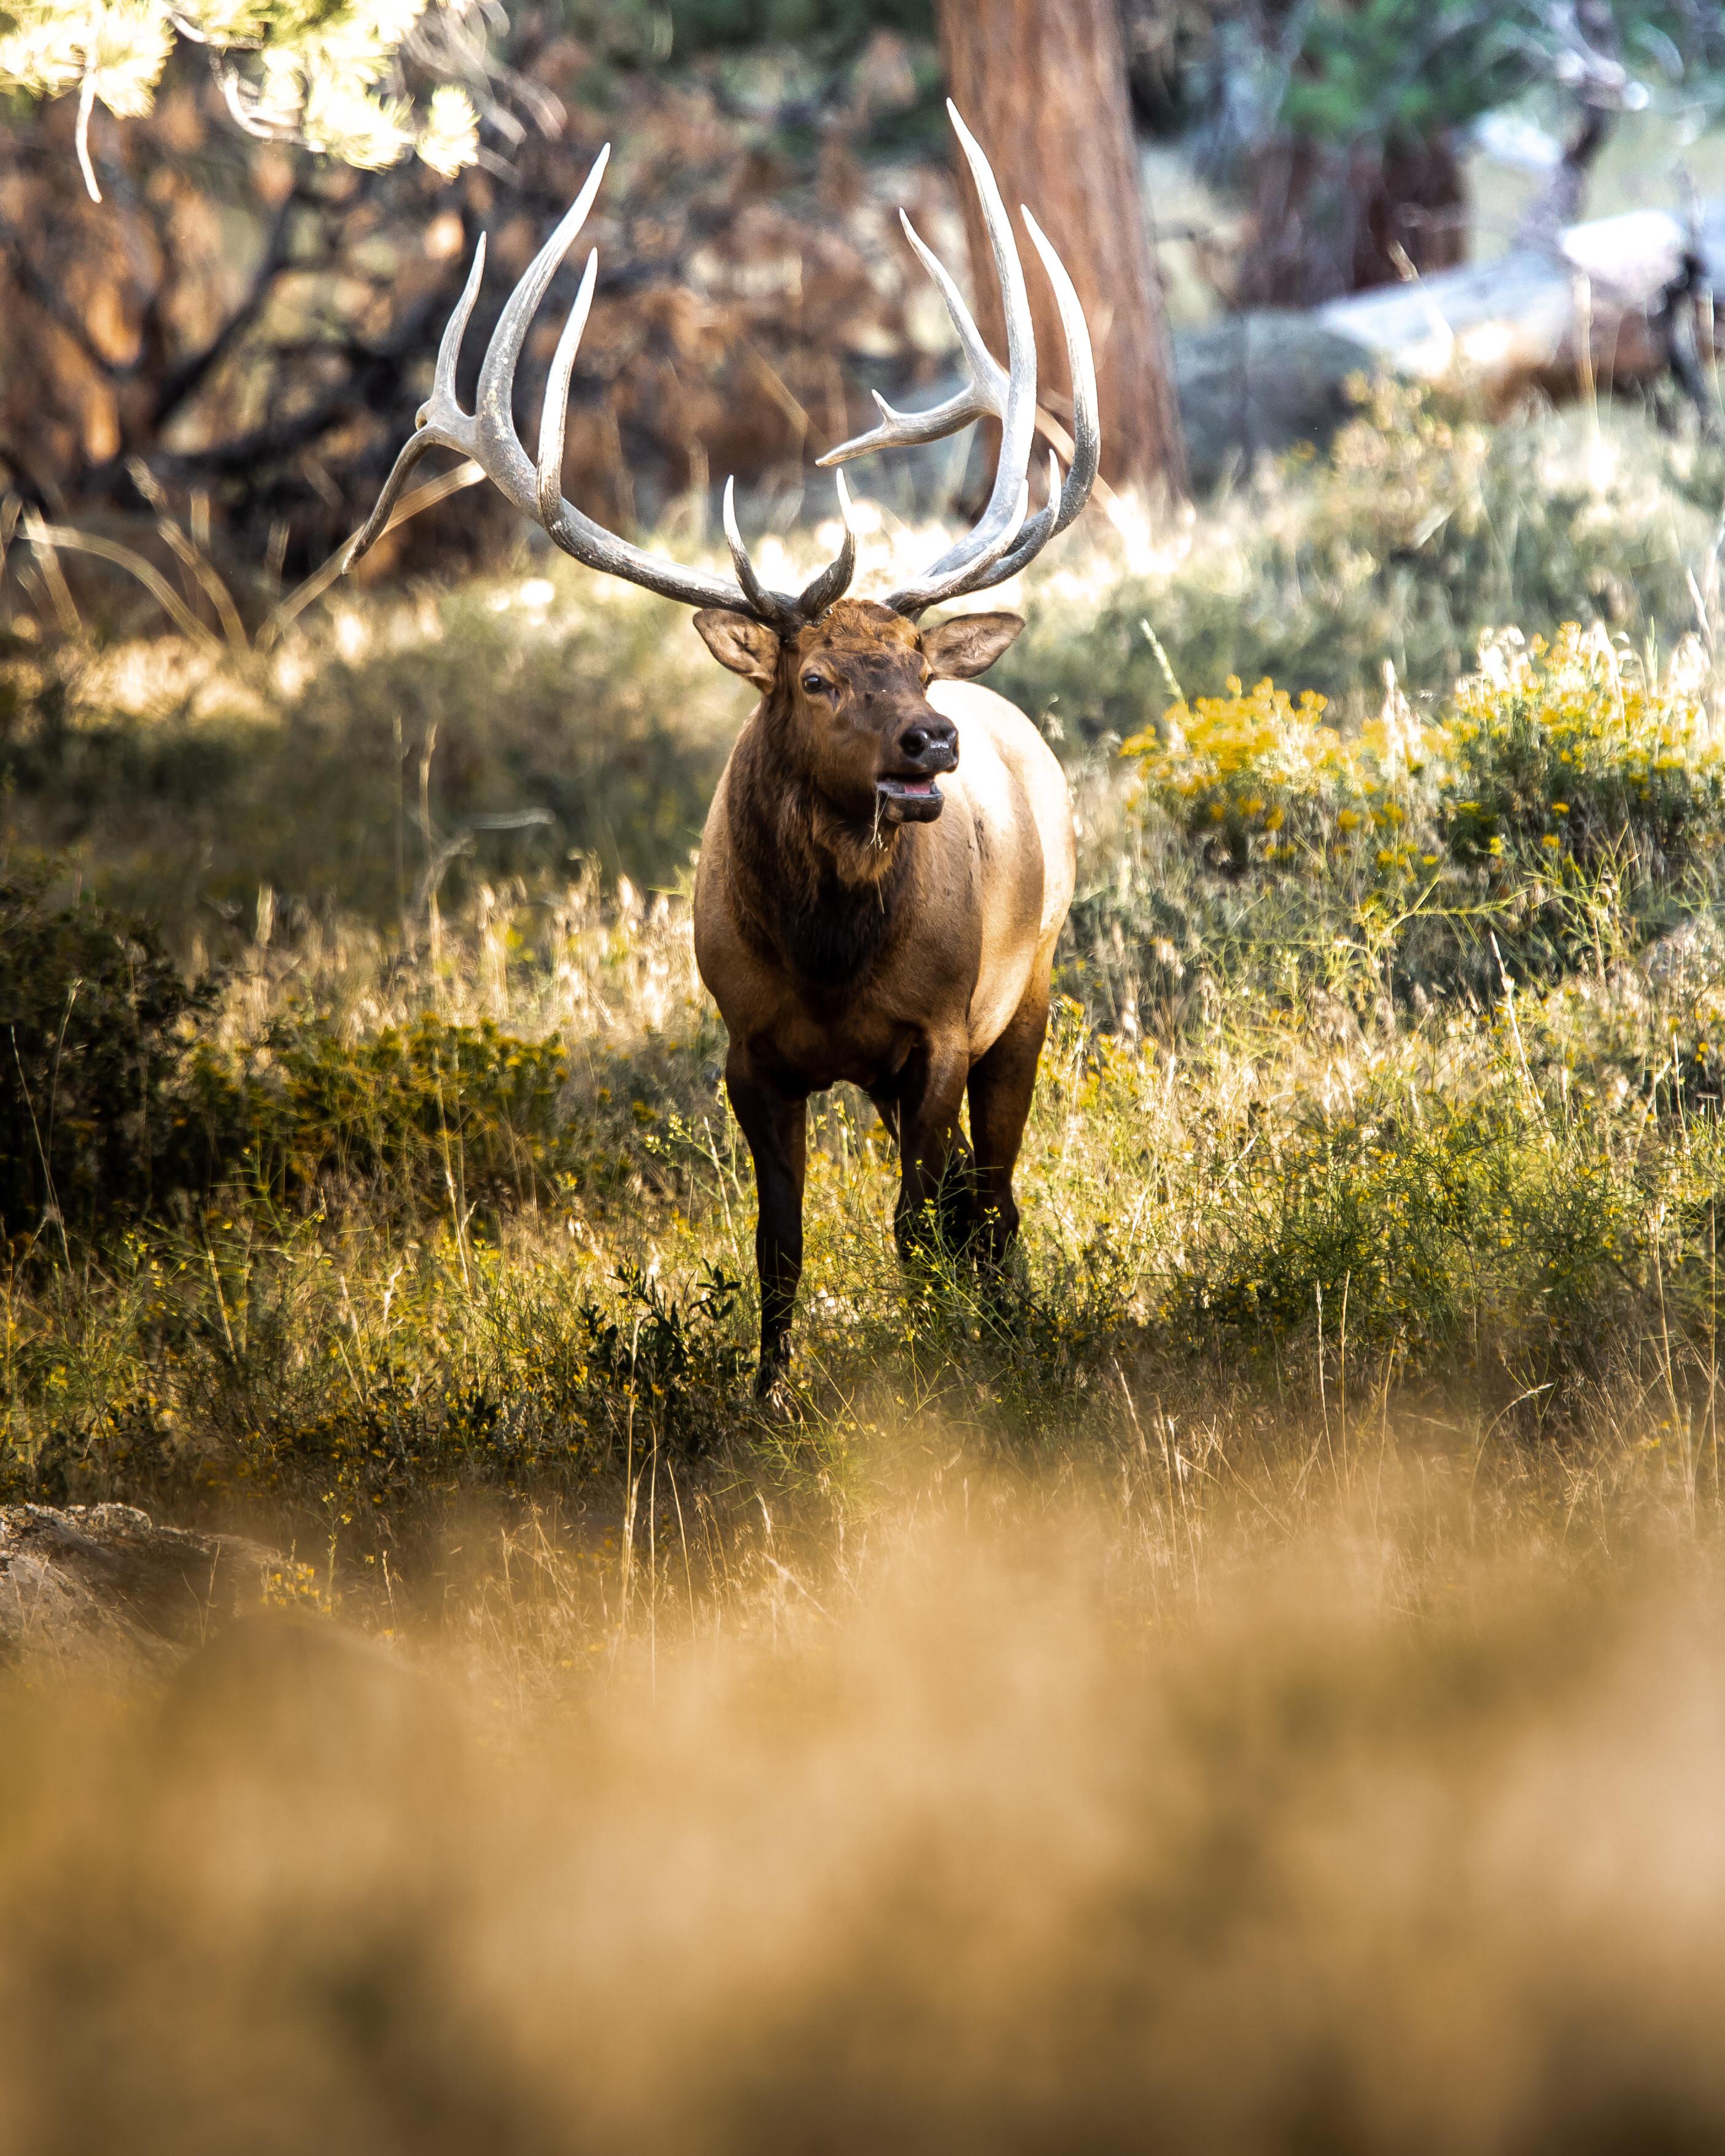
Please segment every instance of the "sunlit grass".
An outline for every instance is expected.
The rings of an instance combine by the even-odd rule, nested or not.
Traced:
[[[1496,1445],[1605,1445],[1620,1414],[1699,1460],[1714,1434],[1716,1116],[1725,1075],[1715,883],[1721,821],[1705,452],[1610,423],[1605,456],[1564,417],[1495,433],[1385,390],[1322,465],[1265,475],[1196,519],[1096,529],[1011,593],[1033,617],[1010,679],[1070,757],[1082,833],[1080,885],[1019,1180],[1027,1224],[1015,1279],[991,1298],[957,1262],[910,1281],[890,1255],[891,1152],[865,1103],[844,1092],[815,1108],[793,1418],[769,1423],[747,1398],[754,1318],[752,1178],[719,1084],[723,1037],[691,963],[688,848],[743,696],[657,601],[538,560],[447,592],[346,593],[270,655],[192,661],[171,645],[14,647],[13,841],[74,839],[54,873],[151,904],[208,985],[153,1046],[151,1169],[141,1187],[98,1173],[77,1081],[104,917],[34,1005],[38,1055],[17,1074],[69,1163],[8,1221],[4,1475],[15,1491],[228,1507],[264,1490],[308,1532],[375,1548],[430,1493],[614,1491],[640,1445],[830,1479],[886,1420],[935,1411],[984,1446],[1092,1459],[1139,1441],[1141,1403],[1246,1430],[1269,1398],[1298,1420],[1345,1396],[1474,1418]],[[866,515],[865,581],[929,541]],[[1232,688],[1209,670],[1223,629],[1239,680],[1273,649],[1275,685]],[[1450,641],[1417,642],[1440,603]],[[1563,592],[1585,629],[1540,609]],[[1106,736],[1130,707],[1131,756]]]

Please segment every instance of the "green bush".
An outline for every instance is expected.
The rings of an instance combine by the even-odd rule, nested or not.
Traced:
[[[568,1070],[559,1044],[515,1039],[489,1021],[463,1026],[424,1014],[407,1029],[386,1028],[372,1038],[350,1043],[317,1024],[300,1029],[279,1025],[262,1047],[236,1059],[205,1048],[189,1061],[181,1111],[203,1124],[211,1157],[279,1198],[332,1194],[359,1185],[389,1188],[434,1211],[490,1208],[534,1197],[563,1164],[562,1096]]]
[[[33,1239],[50,1226],[62,1233],[163,1204],[200,1170],[177,1102],[189,1028],[208,1000],[207,991],[188,987],[148,924],[62,889],[62,880],[46,865],[10,868],[0,875],[0,1229],[11,1240]]]
[[[205,1023],[216,1004],[219,977],[188,986],[149,925],[84,897],[58,896],[54,871],[40,865],[0,879],[0,1229],[13,1241],[101,1235],[146,1213],[173,1219],[230,1183],[271,1204],[316,1210],[361,1194],[418,1215],[485,1220],[559,1191],[598,1201],[663,1178],[676,1075],[633,1066],[575,1099],[562,1044],[509,1033],[488,1019],[463,1023],[426,1013],[354,1039],[326,1017],[284,1010],[254,1040],[224,1045]]]

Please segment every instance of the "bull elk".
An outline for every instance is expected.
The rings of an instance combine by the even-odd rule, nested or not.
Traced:
[[[1053,952],[1074,889],[1072,805],[1060,766],[1026,716],[973,679],[999,657],[1024,625],[1013,613],[968,613],[919,629],[925,611],[1013,577],[1080,513],[1095,479],[1100,449],[1095,374],[1086,324],[1067,272],[1027,209],[1023,219],[1056,297],[1068,349],[1074,413],[1072,462],[1064,478],[1051,454],[1046,505],[1029,515],[1026,475],[1037,420],[1036,356],[1023,268],[993,174],[979,146],[948,106],[981,202],[1004,304],[1007,366],[989,353],[952,277],[903,217],[907,239],[941,292],[970,368],[968,385],[932,410],[901,414],[877,396],[880,424],[819,459],[828,466],[889,446],[929,443],[988,416],[1000,426],[998,470],[978,522],[916,579],[877,602],[846,598],[857,549],[843,474],[836,477],[844,538],[838,557],[793,597],[765,588],[741,538],[728,481],[723,512],[735,582],[637,548],[588,518],[562,495],[568,386],[597,279],[593,252],[551,363],[534,459],[517,436],[511,411],[516,372],[528,328],[596,194],[608,152],[508,299],[485,355],[471,415],[455,397],[456,362],[485,267],[484,238],[440,347],[432,392],[367,522],[347,548],[347,567],[382,533],[411,467],[433,446],[464,453],[562,548],[588,565],[697,608],[693,624],[716,658],[762,692],[729,757],[705,826],[695,895],[696,959],[729,1029],[726,1087],[756,1168],[761,1315],[760,1392],[770,1393],[788,1360],[788,1336],[801,1266],[807,1098],[845,1080],[865,1090],[897,1140],[902,1167],[895,1231],[907,1255],[934,1225],[997,1266],[1019,1225],[1011,1183],[1045,1032]],[[970,1142],[958,1127],[968,1092]]]

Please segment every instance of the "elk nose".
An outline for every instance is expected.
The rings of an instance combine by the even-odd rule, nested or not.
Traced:
[[[926,761],[932,767],[942,770],[955,769],[957,761],[956,726],[949,721],[932,713],[916,721],[899,735],[897,744],[898,750],[908,760],[919,762]]]

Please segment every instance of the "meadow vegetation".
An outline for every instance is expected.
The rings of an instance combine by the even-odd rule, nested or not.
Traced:
[[[1713,660],[1717,528],[1701,510],[1708,452],[1620,414],[1556,415],[1498,430],[1380,388],[1327,457],[1263,472],[1188,526],[1151,531],[1117,516],[1022,595],[1033,626],[1001,675],[1069,757],[1081,811],[1083,866],[1024,1171],[1029,1231],[1013,1297],[991,1307],[957,1266],[910,1285],[888,1258],[886,1141],[859,1098],[819,1103],[796,1419],[764,1427],[743,1398],[752,1332],[751,1185],[717,1081],[723,1040],[692,973],[686,915],[691,842],[742,696],[669,608],[566,567],[408,594],[341,593],[320,624],[261,654],[125,635],[101,589],[80,638],[15,621],[8,663],[4,1213],[9,1242],[4,1480],[18,1493],[223,1504],[268,1490],[311,1532],[369,1556],[430,1491],[608,1486],[639,1445],[831,1476],[860,1431],[937,1407],[987,1446],[1117,1445],[1154,1401],[1224,1430],[1366,1399],[1480,1417],[1504,1455],[1646,1415],[1694,1475],[1715,1444],[1714,1252],[1725,1022],[1716,916],[1725,783]]]
[[[842,1091],[814,1108],[807,1260],[788,1413],[753,1404],[752,1188],[690,950],[688,868],[707,793],[745,701],[670,608],[534,557],[450,589],[347,591],[269,652],[146,634],[120,587],[80,587],[12,624],[0,677],[7,839],[0,875],[0,1496],[235,1524],[290,1553],[280,1589],[310,1626],[211,1651],[148,1711],[26,1677],[0,1700],[0,2052],[13,2101],[73,2148],[111,2145],[119,2088],[131,2146],[227,2147],[265,2088],[282,2148],[825,2145],[1140,2146],[1148,2112],[1180,2148],[1711,2147],[1725,2115],[1707,2001],[1717,1991],[1718,1217],[1725,1198],[1725,787],[1714,453],[1608,410],[1488,427],[1381,391],[1330,454],[1255,475],[1187,524],[1102,521],[1021,593],[1032,626],[999,674],[1067,758],[1081,820],[1081,875],[1021,1174],[1022,1261],[1001,1297],[952,1257],[906,1278],[891,1257],[890,1148],[864,1101]],[[82,2075],[41,2014],[74,1980],[125,2070]],[[882,519],[867,563],[919,542]]]

